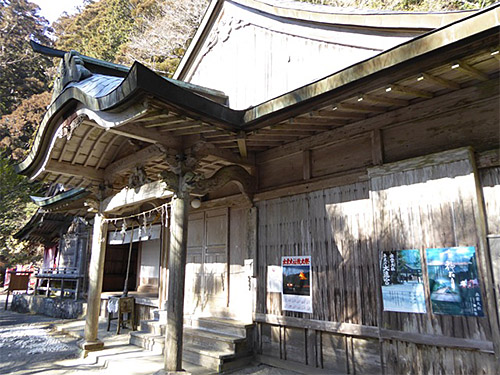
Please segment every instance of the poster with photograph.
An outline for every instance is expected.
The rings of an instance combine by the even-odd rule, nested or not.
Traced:
[[[312,313],[311,272],[311,256],[289,256],[287,257],[282,257],[282,276],[283,280],[282,305],[282,310],[310,313]]]
[[[417,248],[408,250],[384,251],[381,256],[382,286],[382,294],[384,311],[388,311],[418,313],[425,313],[426,309],[420,252]]]
[[[477,268],[476,254],[475,247],[451,247],[449,248],[434,248],[426,249],[427,263],[431,304],[433,313],[440,314],[474,316],[484,316],[483,306]]]

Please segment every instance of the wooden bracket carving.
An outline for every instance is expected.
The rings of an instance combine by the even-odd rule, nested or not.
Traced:
[[[165,158],[166,163],[168,164],[172,172],[178,175],[183,175],[189,173],[197,168],[199,164],[201,159],[197,154],[191,153],[186,154],[182,153],[183,154],[179,154],[173,155],[168,153]]]
[[[243,167],[235,165],[227,166],[221,168],[210,177],[206,178],[202,175],[191,171],[185,173],[181,176],[171,171],[165,171],[160,174],[167,185],[168,189],[178,194],[189,194],[204,195],[212,191],[222,187],[231,182],[236,184],[243,195],[252,203],[252,197],[256,187],[256,182],[255,177],[249,174]]]
[[[160,173],[161,177],[166,184],[168,189],[176,193],[179,191],[179,175],[171,171],[164,171]]]
[[[194,179],[190,182],[188,182],[189,189],[191,193],[202,195],[206,194],[211,191],[218,189],[231,182],[235,183],[243,194],[248,197],[255,192],[256,184],[255,177],[249,174],[243,167],[235,165],[229,165],[221,168],[209,178],[204,178]]]
[[[142,166],[138,166],[134,167],[133,171],[129,177],[128,182],[128,187],[131,188],[137,188],[149,182],[151,182],[149,178],[148,178],[144,167]]]

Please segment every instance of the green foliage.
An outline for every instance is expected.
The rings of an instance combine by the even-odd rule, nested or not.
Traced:
[[[35,128],[40,122],[46,106],[50,79],[47,74],[51,66],[51,59],[32,52],[29,42],[30,38],[51,46],[51,40],[44,34],[50,31],[47,21],[39,15],[39,8],[26,0],[0,0],[0,147],[5,150],[0,156],[0,264],[10,266],[18,263],[33,262],[36,258],[36,247],[16,240],[12,237],[30,217],[34,211],[35,207],[28,196],[38,190],[38,184],[29,183],[25,178],[16,174],[13,168],[11,156],[20,157],[24,154]]]
[[[51,94],[47,91],[40,94],[36,94],[22,101],[18,107],[11,113],[0,118],[0,148],[4,150],[5,154],[9,155],[16,160],[22,159],[26,155],[29,150],[31,141],[36,129],[42,121],[43,117],[50,102]]]
[[[53,25],[57,39],[56,47],[66,51],[75,50],[85,55],[108,61],[114,61],[115,57],[121,46],[127,42],[134,23],[134,19],[132,15],[133,6],[129,0],[103,0],[96,2],[90,2],[83,8],[81,12],[74,15],[64,15]]]
[[[24,177],[17,174],[14,169],[11,160],[0,153],[0,257],[0,262],[4,263],[8,266],[26,262],[31,262],[36,254],[36,247],[29,246],[25,243],[17,241],[12,237],[29,219],[36,209],[36,205],[32,204],[29,195],[36,193],[39,189],[39,185],[31,183]]]
[[[46,71],[51,63],[49,59],[41,55],[33,53],[29,45],[30,37],[50,46],[51,41],[45,34],[48,29],[48,22],[38,14],[39,10],[38,6],[25,0],[1,0],[0,6],[0,116],[9,113],[24,99],[47,90],[48,82]]]

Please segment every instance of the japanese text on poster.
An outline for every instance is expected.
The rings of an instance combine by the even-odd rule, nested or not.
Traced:
[[[312,313],[311,275],[311,256],[289,256],[287,257],[282,257],[283,292],[282,295],[282,310]]]
[[[412,249],[410,250],[400,250],[383,252],[381,260],[382,282],[382,294],[384,311],[408,312],[417,313],[425,313],[426,309],[420,253],[418,249]]]
[[[427,265],[429,278],[430,298],[433,313],[438,314],[460,315],[473,316],[484,316],[483,305],[478,277],[476,255],[474,247],[451,247],[449,248],[438,248],[426,249]]]

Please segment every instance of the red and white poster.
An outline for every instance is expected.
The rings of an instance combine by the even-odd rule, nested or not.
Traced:
[[[314,312],[312,311],[311,275],[311,256],[287,256],[282,258],[283,291],[282,294],[282,310],[310,313]]]

